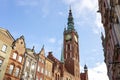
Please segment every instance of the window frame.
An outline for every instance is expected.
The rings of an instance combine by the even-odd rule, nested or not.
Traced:
[[[20,62],[21,63],[23,59],[23,57],[22,57],[23,56],[18,56],[18,62]],[[21,57],[21,59],[20,61],[20,57]]]
[[[1,67],[4,61],[4,58],[0,57],[0,60],[3,62],[0,64],[0,68]]]
[[[15,66],[12,64],[10,64],[8,72],[11,76],[13,74],[14,68]],[[10,66],[13,66],[11,70]]]
[[[16,60],[18,55],[16,52],[13,52],[12,59]],[[14,56],[15,54],[15,58]]]
[[[7,45],[3,44],[1,50],[1,51],[5,53],[7,50]]]
[[[16,67],[14,75],[16,77],[18,77],[20,72],[20,68],[18,67]],[[17,71],[17,69],[18,69],[18,70]]]

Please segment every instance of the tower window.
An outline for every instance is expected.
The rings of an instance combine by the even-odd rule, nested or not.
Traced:
[[[72,50],[72,45],[70,43],[70,50]]]
[[[68,47],[66,44],[66,52],[68,48]]]
[[[70,51],[70,58],[72,58],[72,53]]]
[[[70,44],[68,44],[68,50],[70,50]]]
[[[66,60],[67,58],[67,52],[66,54]]]

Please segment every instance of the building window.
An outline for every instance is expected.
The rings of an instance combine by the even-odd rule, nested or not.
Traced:
[[[72,58],[72,53],[70,51],[70,58]]]
[[[66,44],[66,52],[68,47]]]
[[[44,64],[44,60],[42,60],[43,65]]]
[[[48,74],[50,78],[51,74],[51,73],[49,72]]]
[[[39,65],[37,71],[40,72],[40,67]]]
[[[32,64],[31,69],[34,70],[35,66],[36,65]]]
[[[16,68],[15,75],[15,77],[18,77],[20,70],[19,68]]]
[[[72,50],[72,45],[70,43],[70,50]]]
[[[70,50],[70,44],[68,44],[68,50]]]
[[[39,58],[40,63],[41,62],[41,58]]]
[[[43,67],[41,70],[41,73],[45,72],[44,71]]]
[[[27,72],[25,72],[25,77],[27,77]]]
[[[42,78],[39,79],[42,80]]]
[[[2,46],[2,51],[5,52],[6,52],[7,46],[5,45]]]
[[[55,80],[57,80],[57,74],[55,74]]]
[[[2,66],[3,60],[0,59],[0,68]]]
[[[30,63],[28,60],[26,66],[29,67]]]
[[[19,56],[18,60],[21,64],[22,60],[22,56]]]
[[[14,65],[10,65],[9,68],[9,72],[7,73],[12,74],[14,67]]]
[[[14,52],[13,55],[13,59],[16,59],[17,57],[17,53]]]
[[[47,75],[47,70],[45,70],[45,75]]]
[[[38,76],[36,76],[36,80],[38,80]]]

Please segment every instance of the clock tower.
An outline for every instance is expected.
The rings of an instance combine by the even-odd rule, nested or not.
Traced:
[[[68,72],[74,76],[75,76],[75,80],[80,80],[80,74],[79,59],[79,45],[78,38],[78,34],[75,29],[74,27],[74,23],[71,8],[69,11],[68,21],[67,26],[67,30],[65,27],[64,32],[64,40],[63,41],[64,45],[63,43],[64,49],[64,53],[63,51],[64,57],[64,63],[66,68]]]

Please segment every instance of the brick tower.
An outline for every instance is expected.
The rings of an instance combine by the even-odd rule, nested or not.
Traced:
[[[64,37],[63,41],[64,51],[63,52],[64,56],[64,60],[65,66],[68,72],[75,76],[75,80],[80,80],[80,76],[79,73],[80,75],[79,60],[79,45],[78,38],[78,34],[75,29],[74,26],[73,18],[71,8],[69,11],[68,21],[67,26],[67,30],[65,27],[64,33]]]

